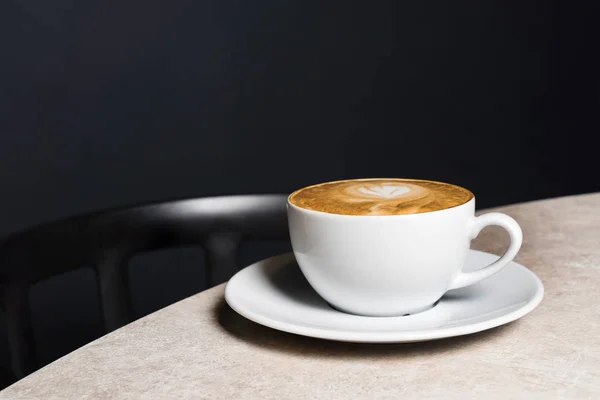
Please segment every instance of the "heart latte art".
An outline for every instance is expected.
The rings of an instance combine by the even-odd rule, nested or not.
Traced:
[[[290,202],[299,207],[311,210],[336,214],[353,215],[393,215],[412,214],[435,211],[453,207],[466,203],[473,198],[473,194],[468,190],[458,186],[439,182],[404,179],[358,179],[344,181],[330,182],[307,187],[294,192],[290,197]]]

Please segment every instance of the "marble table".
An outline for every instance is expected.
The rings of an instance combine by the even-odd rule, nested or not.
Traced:
[[[509,214],[519,221],[524,231],[524,244],[516,260],[534,271],[545,284],[545,298],[537,309],[522,319],[505,326],[477,334],[431,342],[391,345],[374,345],[333,342],[286,334],[257,325],[236,314],[224,302],[222,285],[183,300],[103,337],[71,353],[0,392],[0,399],[104,399],[137,398],[169,399],[176,398],[220,399],[231,398],[255,399],[324,398],[330,399],[421,398],[460,399],[476,398],[497,399],[600,398],[600,304],[595,296],[600,296],[600,194],[588,194],[507,206],[495,209]],[[473,248],[500,254],[508,243],[507,235],[499,229],[489,228],[474,241]]]

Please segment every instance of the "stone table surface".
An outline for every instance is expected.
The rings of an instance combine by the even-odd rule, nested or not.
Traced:
[[[228,398],[253,399],[311,399],[438,398],[442,399],[497,398],[549,399],[554,398],[600,399],[600,304],[595,298],[600,295],[600,194],[587,194],[513,205],[494,209],[511,215],[521,224],[524,234],[523,246],[516,260],[534,271],[545,284],[545,297],[538,308],[520,320],[499,328],[471,335],[429,342],[406,344],[357,344],[327,341],[292,335],[260,326],[236,314],[223,301],[224,285],[200,293],[147,316],[80,348],[0,392],[0,399],[109,399],[132,398],[172,399],[177,398],[219,399]],[[473,248],[501,254],[508,243],[507,235],[498,228],[485,229],[473,243]]]

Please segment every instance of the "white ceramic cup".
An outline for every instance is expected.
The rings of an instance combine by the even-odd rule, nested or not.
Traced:
[[[417,313],[429,309],[449,290],[471,285],[496,273],[512,261],[520,249],[522,241],[522,232],[517,222],[507,215],[494,212],[475,217],[475,197],[468,202],[458,206],[437,211],[415,214],[382,216],[346,215],[334,214],[301,208],[288,201],[287,208],[290,236],[295,257],[303,274],[316,292],[332,306],[343,312],[367,316],[398,316]],[[492,264],[473,272],[461,272],[472,241],[485,226],[498,225],[507,230],[511,241],[507,252]]]

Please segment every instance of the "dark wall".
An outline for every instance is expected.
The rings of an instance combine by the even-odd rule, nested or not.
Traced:
[[[588,144],[588,136],[598,131],[597,5],[583,2],[552,8],[548,2],[466,2],[326,1],[136,1],[6,0],[0,3],[0,235],[43,221],[104,207],[172,198],[235,193],[288,192],[303,185],[333,179],[368,176],[417,177],[455,182],[474,190],[480,207],[600,190],[600,179],[590,179],[596,149]],[[38,289],[40,336],[50,359],[96,336],[99,330],[93,286],[93,276],[82,272]],[[193,251],[143,259],[134,273],[140,315],[199,290],[197,266],[203,258]],[[269,246],[250,253],[248,260],[273,250]]]

